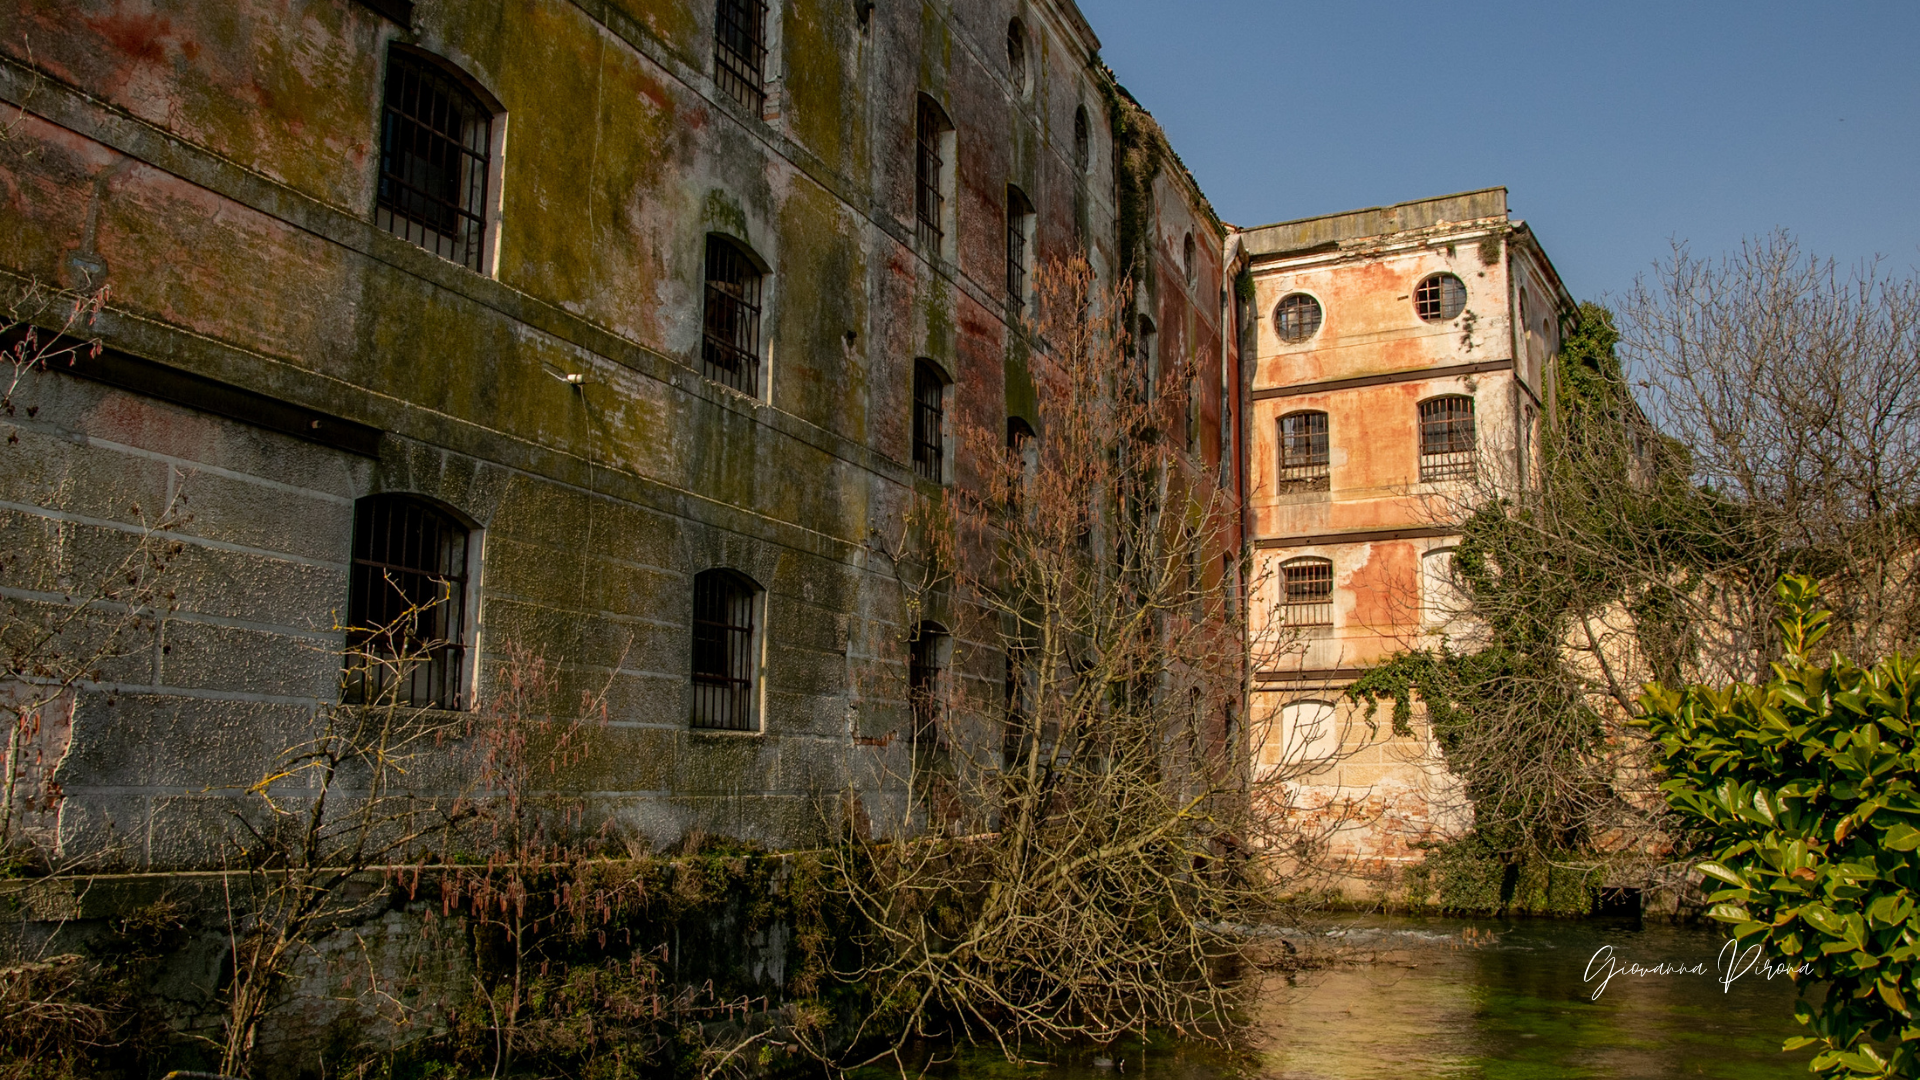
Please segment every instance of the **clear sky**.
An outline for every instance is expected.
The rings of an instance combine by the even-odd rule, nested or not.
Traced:
[[[1749,236],[1785,226],[1811,251],[1849,262],[1880,253],[1898,273],[1920,265],[1920,2],[1558,2],[1447,2],[1078,0],[1119,79],[1158,119],[1224,220],[1252,225],[1497,185],[1507,185],[1512,216],[1528,220],[1578,300],[1619,293],[1682,239],[1699,255],[1717,255]]]

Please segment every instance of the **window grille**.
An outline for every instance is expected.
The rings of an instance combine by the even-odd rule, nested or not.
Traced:
[[[1090,162],[1090,127],[1087,113],[1084,106],[1077,108],[1074,118],[1073,141],[1074,164],[1079,171],[1084,173],[1088,169]]]
[[[1474,399],[1464,396],[1446,396],[1423,401],[1418,405],[1420,428],[1420,478],[1422,482],[1473,478],[1475,471]]]
[[[715,34],[715,78],[720,90],[756,116],[762,112],[765,100],[764,79],[766,5],[764,0],[717,0]]]
[[[1459,316],[1464,309],[1466,299],[1465,285],[1457,276],[1447,273],[1429,275],[1418,284],[1415,294],[1416,313],[1425,321],[1447,321]]]
[[[915,747],[934,748],[939,744],[941,723],[944,717],[944,674],[941,667],[941,649],[945,636],[935,624],[924,623],[917,627],[910,644],[909,671],[909,699],[912,723],[911,742]]]
[[[1010,80],[1018,93],[1024,95],[1028,88],[1027,65],[1027,48],[1026,35],[1022,23],[1016,19],[1009,22],[1007,32],[1007,51]]]
[[[492,115],[468,90],[426,61],[401,51],[390,52],[382,124],[382,143],[375,217],[380,228],[478,272],[482,267]]]
[[[1033,213],[1032,204],[1018,188],[1009,186],[1007,192],[1007,287],[1009,296],[1016,308],[1024,306],[1027,289],[1027,259],[1028,231]]]
[[[912,432],[912,455],[916,474],[935,483],[944,481],[944,403],[947,382],[931,363],[923,359],[915,362],[913,391],[914,405]]]
[[[755,589],[731,571],[715,569],[697,574],[694,580],[692,655],[693,702],[691,720],[692,727],[731,730],[753,730],[752,693],[755,658],[753,654]]]
[[[1323,313],[1320,303],[1312,296],[1302,293],[1294,293],[1282,299],[1276,309],[1275,320],[1277,333],[1284,342],[1297,343],[1312,337],[1322,325]]]
[[[1290,626],[1330,626],[1332,622],[1332,573],[1330,560],[1314,558],[1298,558],[1282,564],[1283,622]]]
[[[417,497],[390,494],[365,497],[356,503],[353,554],[349,577],[348,628],[349,655],[345,680],[345,701],[358,704],[389,704],[450,709],[463,709],[462,678],[465,665],[465,610],[469,532],[460,522]]]
[[[719,236],[708,236],[706,256],[706,284],[702,356],[706,376],[754,397],[758,395],[758,326],[760,314],[761,274],[743,250]]]
[[[1328,489],[1330,473],[1328,415],[1323,411],[1289,413],[1279,419],[1279,491],[1323,491]]]
[[[941,149],[941,137],[948,127],[937,106],[922,96],[918,102],[916,122],[917,144],[916,169],[916,213],[917,235],[924,249],[933,253],[939,253],[943,236],[944,200]]]

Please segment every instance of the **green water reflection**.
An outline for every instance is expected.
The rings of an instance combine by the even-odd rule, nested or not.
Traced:
[[[1091,1050],[1048,1053],[1049,1067],[1014,1068],[988,1054],[965,1054],[931,1072],[943,1076],[1044,1076],[1066,1080],[1119,1080],[1120,1076],[1207,1080],[1246,1075],[1291,1080],[1420,1080],[1428,1078],[1479,1078],[1483,1080],[1662,1080],[1694,1076],[1739,1080],[1805,1077],[1811,1052],[1781,1053],[1781,1040],[1800,1032],[1792,1019],[1794,988],[1786,979],[1749,975],[1723,991],[1715,962],[1726,937],[1714,928],[1591,922],[1354,918],[1323,925],[1315,938],[1344,943],[1368,962],[1341,964],[1271,982],[1257,1006],[1258,1039],[1250,1060],[1230,1062],[1217,1055],[1168,1045],[1118,1046],[1102,1052],[1099,1066]],[[1619,963],[1704,965],[1705,973],[1615,977],[1596,1001],[1585,971],[1601,946],[1611,946]]]

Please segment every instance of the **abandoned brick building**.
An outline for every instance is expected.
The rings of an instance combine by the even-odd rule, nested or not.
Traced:
[[[556,782],[595,801],[632,837],[665,845],[696,829],[780,845],[805,834],[810,796],[851,786],[876,808],[900,798],[910,673],[954,662],[954,679],[999,680],[993,658],[943,642],[938,625],[909,625],[896,580],[871,557],[870,537],[897,524],[913,496],[971,480],[952,433],[958,420],[1045,436],[1020,319],[1037,264],[1082,250],[1104,280],[1131,275],[1142,337],[1200,370],[1194,457],[1239,482],[1240,377],[1223,227],[1150,120],[1098,60],[1099,41],[1070,0],[962,0],[909,4],[811,0],[291,0],[22,0],[0,13],[0,274],[15,291],[34,283],[111,296],[87,332],[104,351],[24,377],[0,475],[0,542],[13,556],[0,587],[18,605],[54,604],[156,520],[179,545],[166,616],[62,702],[36,735],[61,794],[49,828],[63,853],[153,869],[213,863],[232,801],[341,689],[342,628],[379,620],[391,578],[429,607],[444,642],[404,691],[414,703],[466,708],[510,646],[556,659],[572,682],[608,686],[608,722],[579,766]]]

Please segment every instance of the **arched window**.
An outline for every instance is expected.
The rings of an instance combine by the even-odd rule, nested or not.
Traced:
[[[1006,446],[1010,467],[1015,473],[1009,479],[1008,502],[1009,510],[1019,506],[1022,489],[1031,482],[1037,467],[1037,446],[1033,429],[1022,417],[1008,417]]]
[[[917,625],[909,644],[909,702],[912,722],[911,739],[914,746],[931,749],[939,745],[945,716],[946,679],[945,670],[948,653],[948,634],[940,624],[928,621]]]
[[[1466,599],[1453,574],[1453,556],[1456,549],[1449,547],[1424,552],[1421,563],[1422,573],[1421,608],[1423,625],[1429,628],[1444,627],[1465,612]]]
[[[758,396],[758,334],[761,306],[762,272],[756,260],[743,247],[724,237],[710,233],[706,247],[706,282],[702,350],[703,368],[706,376],[751,396]]]
[[[1314,773],[1334,763],[1339,757],[1342,742],[1337,707],[1331,702],[1320,699],[1289,702],[1280,711],[1282,759],[1278,767],[1296,775]]]
[[[1192,234],[1187,233],[1183,242],[1183,269],[1187,280],[1190,284],[1195,281],[1196,273],[1196,243]]]
[[[1473,398],[1462,395],[1449,395],[1420,402],[1418,408],[1420,435],[1419,477],[1422,482],[1473,478],[1475,471],[1475,418]]]
[[[1023,97],[1029,92],[1030,86],[1027,35],[1023,23],[1017,18],[1009,22],[1007,30],[1007,51],[1009,78],[1017,94]]]
[[[916,233],[924,250],[931,255],[943,255],[946,232],[947,190],[946,166],[951,159],[952,125],[941,108],[929,97],[921,95],[917,98],[916,119]]]
[[[766,5],[764,0],[717,0],[715,24],[715,79],[720,91],[757,116],[761,113],[765,102],[764,63],[766,51]]]
[[[1464,308],[1466,300],[1466,289],[1461,279],[1450,273],[1436,273],[1428,276],[1421,281],[1415,290],[1414,299],[1417,313],[1421,319],[1429,322],[1448,321],[1460,315]]]
[[[1319,411],[1300,411],[1281,416],[1278,422],[1278,490],[1282,492],[1297,491],[1323,491],[1328,489],[1330,455],[1327,413]]]
[[[691,679],[693,693],[691,723],[693,727],[732,730],[754,730],[754,689],[759,653],[756,643],[756,611],[760,589],[749,579],[729,569],[710,569],[694,576]]]
[[[1034,206],[1019,188],[1009,184],[1006,197],[1007,251],[1007,286],[1009,298],[1015,308],[1023,308],[1027,298],[1029,271],[1029,254],[1034,217]]]
[[[947,480],[945,410],[949,381],[944,374],[932,361],[923,358],[915,361],[913,387],[912,457],[916,475],[939,484]]]
[[[1073,125],[1073,144],[1074,164],[1077,170],[1083,173],[1090,167],[1090,127],[1088,115],[1084,105],[1076,109]]]
[[[493,111],[448,70],[421,54],[397,47],[389,50],[382,124],[380,168],[375,217],[380,228],[478,272],[483,270]]]
[[[1281,565],[1282,610],[1283,622],[1289,626],[1330,626],[1332,622],[1332,570],[1330,560],[1324,558],[1302,557],[1289,560]]]
[[[1312,296],[1304,293],[1293,293],[1283,298],[1276,307],[1274,316],[1276,332],[1283,341],[1291,344],[1304,341],[1315,335],[1322,324],[1323,310],[1318,300]]]
[[[467,590],[470,529],[451,515],[423,499],[406,494],[383,494],[364,497],[355,503],[353,556],[349,572],[347,702],[456,709],[465,707],[465,656],[467,649]]]

